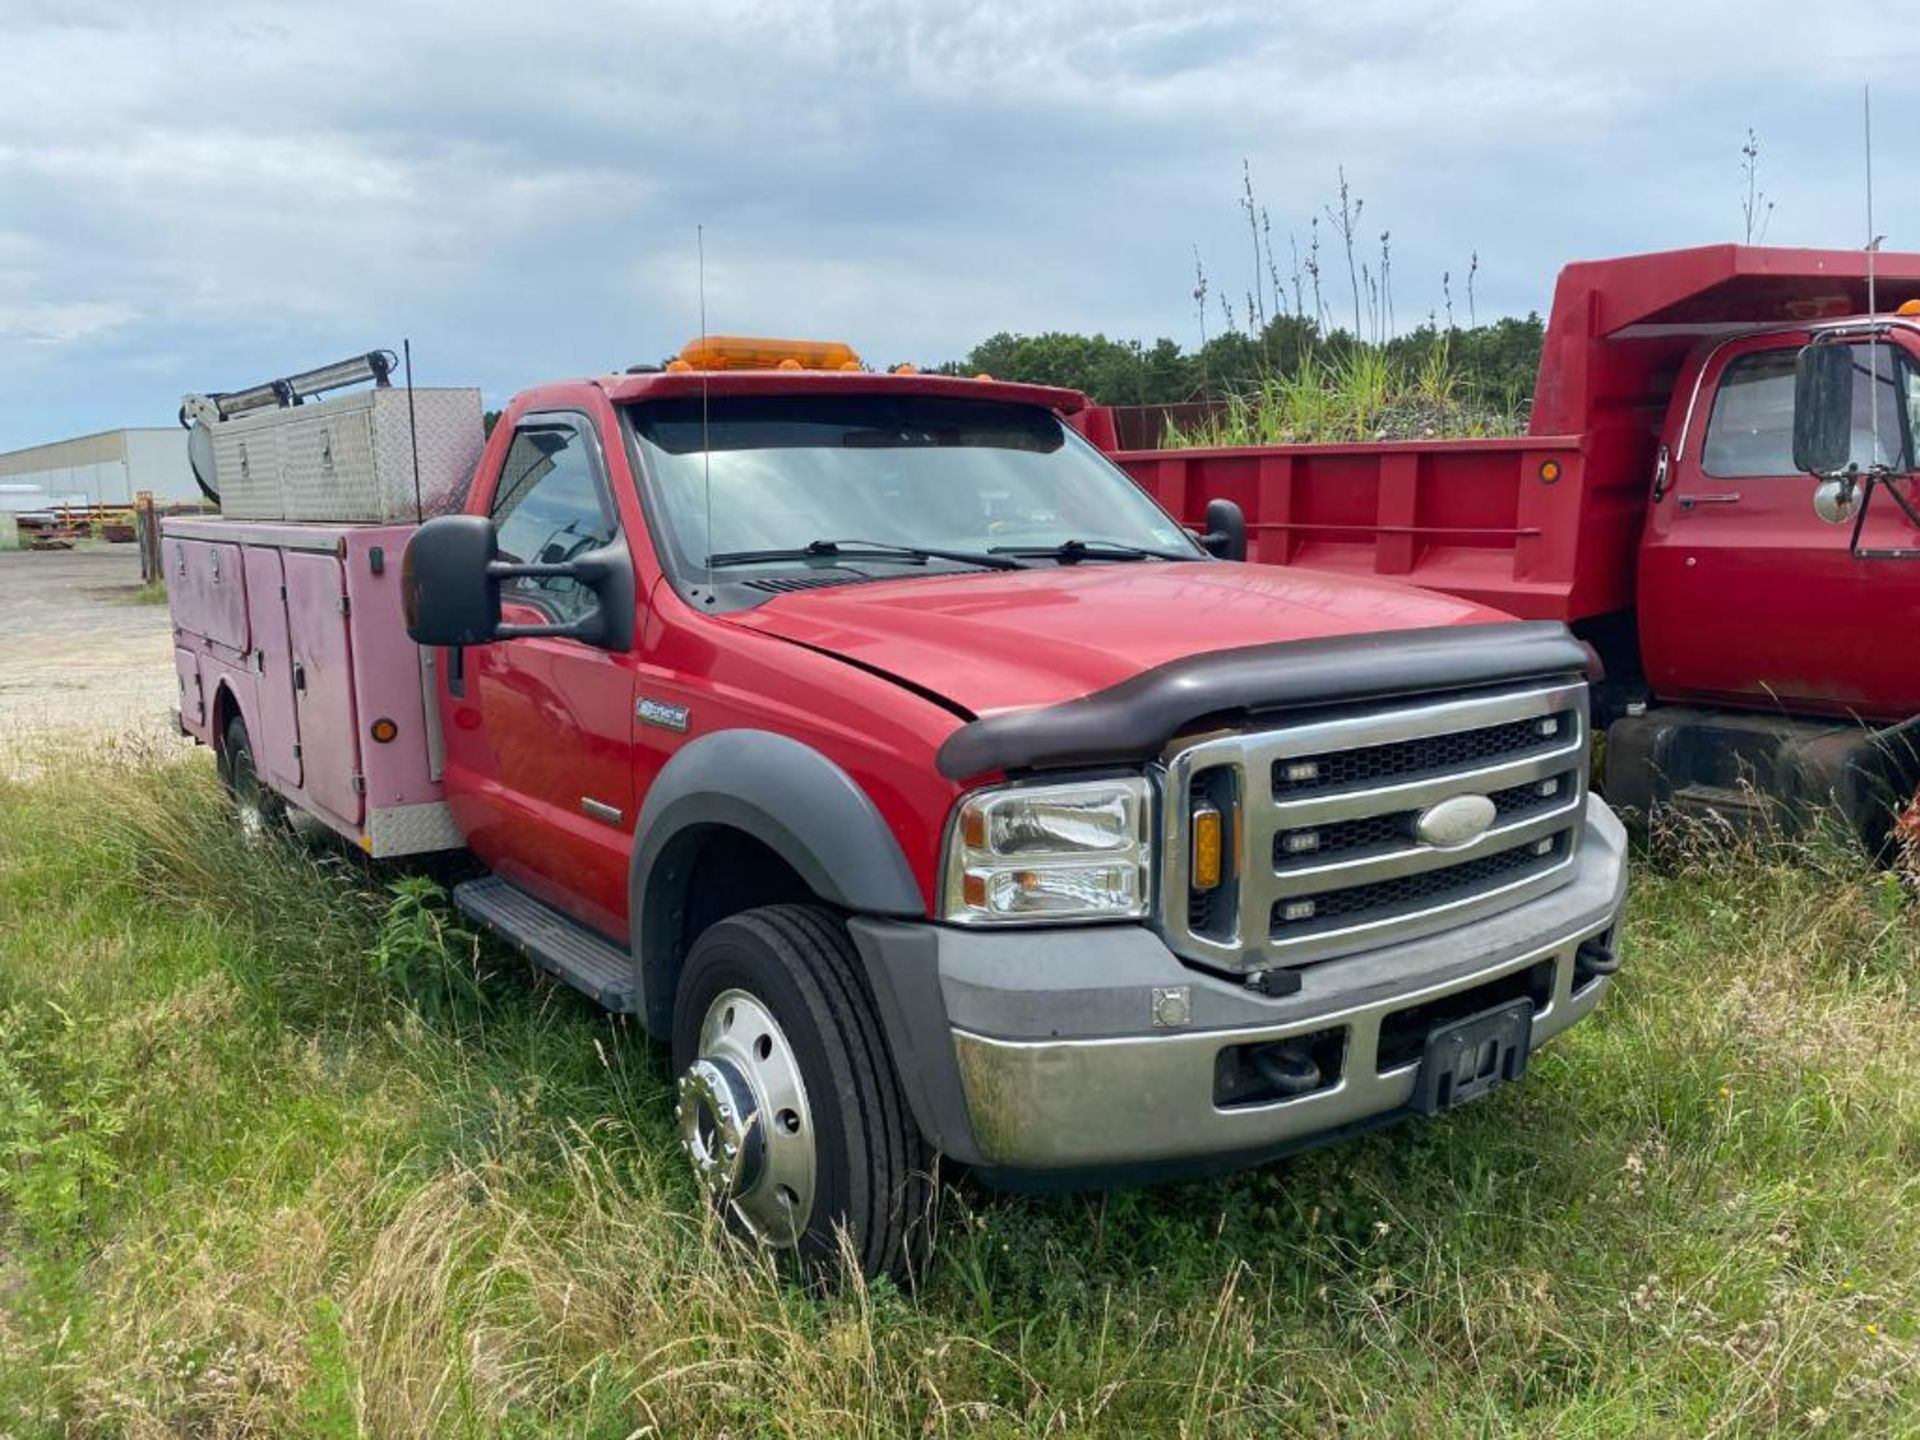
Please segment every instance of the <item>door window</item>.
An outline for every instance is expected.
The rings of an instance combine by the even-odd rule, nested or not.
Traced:
[[[1798,475],[1792,456],[1797,346],[1758,351],[1737,357],[1724,368],[1715,397],[1702,454],[1702,467],[1706,474],[1721,478]],[[1913,405],[1915,373],[1893,345],[1851,343],[1854,360],[1852,462],[1865,470],[1877,464],[1897,464],[1905,451],[1903,410]]]
[[[540,425],[520,428],[509,449],[491,510],[501,559],[521,563],[560,563],[610,542],[616,532],[588,446],[579,432],[565,425]],[[593,593],[568,577],[521,577],[502,582],[502,599],[536,606],[560,624],[578,618],[594,608]]]
[[[1736,358],[1724,368],[1714,401],[1703,450],[1702,465],[1707,474],[1716,477],[1747,477],[1797,474],[1792,456],[1796,348],[1783,348],[1750,353]]]

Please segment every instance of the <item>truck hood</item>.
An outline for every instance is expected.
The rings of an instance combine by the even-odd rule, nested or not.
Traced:
[[[860,583],[786,594],[731,619],[742,625],[835,655],[934,694],[977,717],[1076,699],[1183,656],[1262,644],[1510,619],[1485,606],[1388,581],[1288,568],[1221,562],[1170,563],[1145,561],[946,575]]]

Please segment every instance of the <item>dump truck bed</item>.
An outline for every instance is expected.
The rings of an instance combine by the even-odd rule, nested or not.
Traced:
[[[1396,578],[1461,596],[1527,618],[1578,621],[1633,607],[1639,544],[1662,431],[1685,411],[1702,354],[1741,333],[1857,314],[1869,308],[1865,252],[1717,245],[1566,265],[1559,275],[1543,347],[1528,434],[1512,438],[1163,450],[1116,448],[1114,416],[1097,406],[1075,417],[1075,424],[1185,524],[1200,528],[1209,498],[1237,501],[1247,517],[1252,560]],[[1882,252],[1875,257],[1875,301],[1881,313],[1920,296],[1920,255]]]

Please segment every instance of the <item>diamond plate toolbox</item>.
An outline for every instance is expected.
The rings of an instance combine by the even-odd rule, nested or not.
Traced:
[[[214,427],[213,444],[222,514],[233,519],[380,523],[413,520],[416,515],[414,456],[417,434],[419,514],[427,518],[460,508],[485,439],[478,389],[415,389],[411,394],[403,388],[381,388],[291,407],[244,414]]]

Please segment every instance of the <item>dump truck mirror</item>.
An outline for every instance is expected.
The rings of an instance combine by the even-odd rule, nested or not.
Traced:
[[[571,638],[602,648],[622,651],[632,647],[635,625],[635,580],[630,556],[621,540],[560,560],[524,563],[500,559],[494,523],[478,515],[440,516],[421,525],[407,546],[403,563],[403,598],[408,634],[418,645],[460,646],[521,637]],[[502,625],[500,582],[521,578],[569,578],[595,595],[596,608],[572,620],[542,625]]]
[[[1208,502],[1205,513],[1205,533],[1200,536],[1201,545],[1217,558],[1233,561],[1245,561],[1247,554],[1246,524],[1243,512],[1237,503],[1226,499],[1215,499]]]
[[[497,537],[492,521],[480,516],[448,515],[423,522],[406,546],[402,568],[402,592],[407,633],[416,643],[431,646],[459,646],[485,643],[494,639],[500,627],[501,608],[498,580],[489,573],[497,557]]]
[[[1834,476],[1848,467],[1851,457],[1854,360],[1849,346],[1836,343],[1812,343],[1801,350],[1796,364],[1793,439],[1793,460],[1798,470],[1824,477]]]
[[[1840,524],[1851,520],[1859,508],[1862,485],[1853,475],[1828,476],[1820,482],[1814,493],[1814,509],[1818,519],[1831,524]]]

